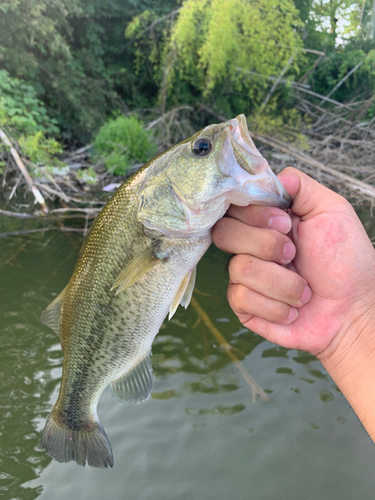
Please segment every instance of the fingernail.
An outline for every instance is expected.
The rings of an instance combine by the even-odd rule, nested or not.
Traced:
[[[269,228],[285,234],[286,233],[290,231],[291,227],[291,221],[289,217],[285,216],[274,216],[269,219]]]
[[[288,324],[294,321],[298,316],[298,310],[296,308],[292,307],[290,308],[290,312],[287,319]]]
[[[285,244],[283,252],[283,257],[286,262],[287,263],[291,262],[293,259],[295,255],[295,248],[294,244],[290,241]]]
[[[300,302],[303,304],[307,303],[311,298],[312,294],[311,288],[307,285],[306,285],[304,289],[304,291],[300,299]]]

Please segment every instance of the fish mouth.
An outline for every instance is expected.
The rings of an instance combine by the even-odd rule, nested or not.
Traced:
[[[261,205],[274,206],[284,209],[290,208],[292,202],[289,195],[281,183],[271,169],[267,161],[257,149],[250,135],[245,116],[242,114],[228,122],[229,131],[229,135],[235,158],[239,166],[250,175],[245,176],[240,174],[238,179],[244,193],[246,192],[251,198],[251,203]]]

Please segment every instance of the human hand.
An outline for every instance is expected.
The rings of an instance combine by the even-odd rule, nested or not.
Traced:
[[[358,332],[362,331],[371,319],[375,304],[375,251],[362,225],[350,204],[344,198],[324,187],[306,175],[292,168],[287,168],[279,175],[279,179],[293,199],[291,221],[286,213],[279,209],[253,206],[245,207],[231,206],[226,217],[217,222],[212,231],[212,237],[215,244],[225,251],[237,254],[231,259],[229,267],[230,282],[228,290],[228,299],[231,307],[245,326],[273,342],[287,347],[306,350],[322,360],[330,356],[339,343],[350,350],[353,339],[353,327]],[[271,218],[273,230],[267,229]],[[291,226],[290,239],[285,235]]]

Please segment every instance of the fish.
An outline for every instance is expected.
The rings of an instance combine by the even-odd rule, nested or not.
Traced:
[[[74,461],[83,466],[111,468],[114,463],[111,445],[97,414],[97,404],[102,393],[109,384],[112,396],[121,402],[136,403],[147,401],[151,393],[153,381],[150,356],[152,343],[167,315],[171,319],[180,303],[185,309],[189,304],[194,288],[197,264],[211,244],[211,228],[225,213],[231,204],[242,206],[254,204],[287,208],[291,205],[290,197],[256,147],[249,133],[245,116],[240,115],[224,123],[209,125],[150,160],[119,187],[94,221],[80,251],[72,277],[65,288],[42,313],[41,321],[59,335],[64,356],[62,376],[58,399],[48,417],[42,434],[40,446],[49,455],[60,462]]]

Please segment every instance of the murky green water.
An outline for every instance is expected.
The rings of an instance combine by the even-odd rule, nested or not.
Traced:
[[[55,232],[0,238],[0,499],[61,499],[192,500],[230,499],[279,500],[373,500],[375,496],[375,449],[355,415],[319,362],[306,353],[279,348],[242,327],[225,301],[226,277],[223,271],[227,257],[212,247],[199,265],[197,287],[202,294],[194,294],[197,300],[237,354],[245,368],[268,393],[269,401],[252,402],[251,390],[236,367],[190,306],[186,312],[180,307],[172,322],[166,323],[154,343],[152,360],[155,380],[152,397],[146,403],[132,406],[119,403],[106,390],[101,399],[98,412],[113,447],[115,467],[110,470],[82,468],[73,463],[57,464],[37,448],[45,419],[57,396],[62,358],[57,336],[39,321],[41,311],[66,284],[72,272],[82,240],[80,235]],[[21,223],[3,219],[1,231],[20,229]]]

